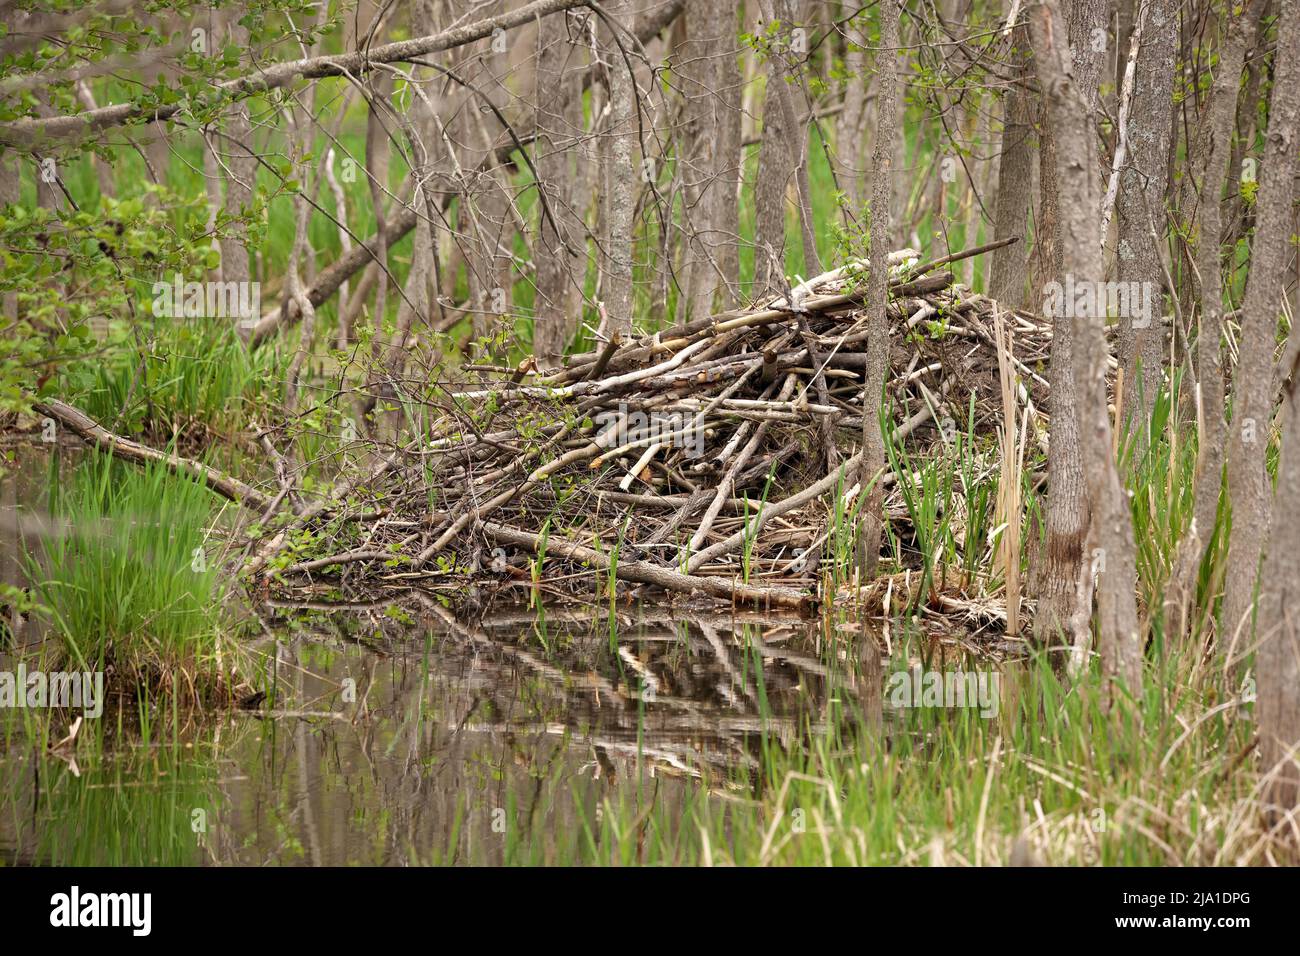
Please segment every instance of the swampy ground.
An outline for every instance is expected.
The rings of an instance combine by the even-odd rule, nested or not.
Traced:
[[[1249,706],[1217,703],[1215,677],[1197,658],[1154,649],[1146,694],[1105,713],[1098,707],[1096,674],[1064,681],[1057,654],[994,630],[960,629],[924,614],[885,621],[836,599],[813,618],[728,608],[627,588],[610,599],[559,602],[524,588],[386,589],[366,599],[279,599],[204,580],[204,594],[221,593],[178,615],[190,591],[157,588],[157,576],[193,577],[187,540],[169,553],[159,540],[138,578],[118,565],[102,587],[153,609],[147,624],[157,633],[222,635],[204,645],[238,649],[244,685],[234,704],[192,705],[183,691],[111,697],[101,718],[76,721],[77,712],[0,709],[0,857],[7,863],[174,865],[637,864],[1264,864],[1286,860],[1254,810]],[[180,520],[191,504],[166,481],[160,489],[137,469],[110,470],[93,454],[35,449],[5,480],[8,513],[26,516],[25,572],[78,587],[96,540],[80,540],[80,559],[58,546],[60,503],[45,513],[52,489],[69,489],[77,502],[129,502],[131,519],[109,510],[111,554],[140,545],[151,528],[170,541],[221,517],[220,504],[200,501],[200,521]],[[0,661],[0,671],[52,658],[61,616],[32,610]],[[970,676],[985,693],[965,700],[911,695],[929,674]],[[63,615],[88,607],[37,587]],[[40,540],[31,537],[33,515],[45,516]],[[202,621],[161,627],[171,615]]]

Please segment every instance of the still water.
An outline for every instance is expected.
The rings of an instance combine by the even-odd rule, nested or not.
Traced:
[[[752,613],[713,613],[643,605],[621,607],[612,621],[607,606],[539,610],[511,606],[460,619],[432,597],[408,593],[385,603],[339,607],[269,605],[258,609],[252,645],[277,692],[245,710],[207,713],[138,713],[111,706],[99,721],[86,721],[75,742],[60,749],[33,745],[31,726],[18,711],[0,715],[7,729],[0,748],[0,858],[9,863],[314,865],[541,862],[598,857],[599,825],[607,800],[634,811],[651,805],[670,820],[683,799],[752,800],[765,747],[784,746],[879,704],[880,673],[863,675],[861,647],[878,645],[856,627]],[[57,741],[70,720],[61,714],[51,735]]]
[[[769,757],[854,728],[888,738],[895,730],[885,695],[887,672],[922,658],[931,666],[954,668],[977,652],[988,667],[990,646],[920,627],[906,649],[837,607],[817,619],[701,607],[654,598],[553,606],[487,598],[453,606],[440,594],[411,590],[351,604],[265,602],[234,615],[255,685],[268,691],[242,708],[199,712],[110,701],[102,716],[73,728],[74,713],[0,708],[0,864],[360,865],[636,862],[643,845],[618,831],[630,822],[672,846],[690,808],[746,806],[770,784]],[[36,537],[52,532],[42,515],[51,472],[38,460],[0,480],[1,582],[23,583],[22,539],[12,517],[37,522]],[[12,671],[39,648],[42,636],[34,618],[19,648],[0,648],[0,671]]]

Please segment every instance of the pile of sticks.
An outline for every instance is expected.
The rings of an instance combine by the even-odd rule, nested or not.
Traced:
[[[710,317],[623,343],[616,334],[591,353],[572,356],[562,368],[539,371],[531,359],[500,380],[454,386],[448,402],[427,409],[421,439],[369,457],[309,507],[301,499],[287,515],[292,490],[284,480],[278,496],[256,491],[251,504],[268,530],[249,547],[243,570],[293,586],[388,583],[463,586],[466,576],[559,590],[589,588],[592,570],[612,588],[624,582],[752,605],[806,609],[813,603],[817,561],[831,533],[837,495],[845,514],[866,481],[893,482],[893,474],[859,475],[864,378],[871,349],[862,302],[867,265],[856,262],[805,281],[749,308]],[[884,398],[896,441],[924,447],[951,440],[944,428],[975,429],[994,436],[1004,411],[994,316],[1011,332],[1002,358],[1015,366],[1019,403],[1040,428],[1051,327],[1040,319],[1010,311],[956,283],[943,266],[992,247],[986,246],[921,265],[909,249],[890,256],[891,377]],[[322,541],[348,540],[350,546],[324,555],[297,547],[305,532]],[[81,423],[78,432],[112,449],[112,436]],[[210,485],[235,500],[242,485]]]
[[[462,387],[432,421],[422,448],[377,463],[384,474],[362,481],[373,516],[354,548],[280,568],[286,582],[378,573],[398,580],[469,572],[555,587],[558,579],[589,587],[580,574],[566,579],[558,568],[592,569],[609,579],[744,603],[800,608],[809,606],[818,556],[826,543],[834,494],[851,501],[865,479],[858,467],[864,374],[871,348],[861,301],[867,266],[859,261],[802,282],[768,301],[624,343],[615,335],[594,352],[572,356],[563,368],[539,371],[527,362],[505,381]],[[993,435],[1003,411],[993,316],[998,304],[957,284],[942,266],[988,247],[919,266],[910,249],[890,256],[893,375],[886,396],[898,441],[929,443],[945,440],[944,426],[966,430],[973,400],[976,428]],[[1023,405],[1041,408],[1048,388],[1040,373],[1050,347],[1050,326],[1038,319],[1003,311]],[[545,578],[538,577],[539,557],[548,563]]]

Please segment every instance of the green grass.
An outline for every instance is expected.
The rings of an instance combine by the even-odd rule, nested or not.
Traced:
[[[761,772],[751,776],[688,781],[685,795],[659,801],[659,784],[648,773],[636,794],[628,786],[595,801],[600,812],[589,812],[570,833],[516,832],[504,855],[507,863],[655,865],[1006,864],[1018,840],[1038,862],[1053,865],[1150,865],[1263,863],[1268,853],[1285,862],[1280,835],[1263,830],[1252,807],[1256,778],[1245,758],[1254,734],[1248,707],[1212,708],[1223,688],[1189,685],[1196,665],[1192,655],[1162,656],[1151,662],[1143,695],[1108,715],[1098,709],[1098,675],[1094,672],[1073,688],[1062,684],[1045,653],[1002,669],[1000,713],[986,720],[977,709],[891,708],[889,699],[854,697],[847,683],[824,731],[810,728],[789,747],[765,737]],[[573,806],[592,807],[592,793],[571,781]],[[948,661],[947,668],[989,668],[987,661]],[[563,782],[547,782],[563,798]]]
[[[213,496],[204,486],[172,476],[160,467],[128,467],[96,455],[66,476],[52,473],[50,511],[57,523],[56,532],[42,542],[28,542],[29,570],[38,600],[46,608],[62,662],[81,670],[101,671],[112,665],[109,682],[131,693],[149,689],[178,690],[184,697],[205,698],[219,687],[235,661],[222,635],[221,608],[227,586],[209,541],[209,522],[213,513]]]
[[[225,436],[248,427],[249,422],[279,396],[277,387],[283,373],[280,353],[272,348],[251,352],[239,340],[231,321],[198,319],[182,323],[160,319],[154,327],[137,335],[130,332],[100,359],[68,370],[68,393],[72,402],[105,426],[120,433],[161,435],[163,439],[198,428]]]

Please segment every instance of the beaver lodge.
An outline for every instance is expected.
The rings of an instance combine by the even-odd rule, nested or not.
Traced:
[[[439,386],[440,401],[407,404],[403,412],[424,425],[419,443],[362,442],[333,487],[313,497],[297,486],[266,431],[255,436],[275,464],[275,477],[254,483],[113,434],[68,405],[51,400],[37,410],[127,460],[161,460],[243,506],[256,520],[243,523],[233,549],[243,572],[266,590],[295,592],[476,583],[483,590],[541,587],[552,596],[590,595],[593,575],[602,594],[647,587],[699,600],[808,611],[843,592],[883,610],[911,609],[1003,628],[1018,618],[1018,573],[998,560],[1000,542],[1021,519],[1006,497],[1046,446],[1045,413],[1050,325],[1033,315],[1009,310],[957,283],[943,265],[993,248],[987,246],[922,264],[910,249],[890,255],[892,371],[882,406],[888,424],[889,466],[880,475],[859,475],[864,376],[871,347],[861,304],[867,264],[857,261],[796,284],[781,296],[623,343],[615,334],[597,351],[571,356],[562,368],[538,369],[530,358],[514,370],[468,366],[457,384]],[[865,482],[882,482],[891,541],[903,570],[869,582],[839,577],[842,562],[821,559],[850,553]],[[933,521],[957,547],[936,544]]]

